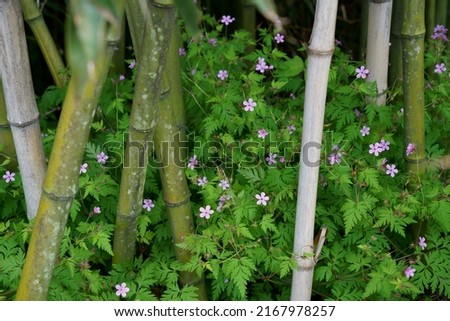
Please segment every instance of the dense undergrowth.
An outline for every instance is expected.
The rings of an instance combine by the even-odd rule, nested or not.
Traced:
[[[126,61],[130,67],[126,75],[111,76],[108,80],[97,111],[83,163],[80,168],[80,191],[71,209],[49,295],[49,300],[118,300],[116,285],[125,282],[128,290],[125,300],[192,300],[197,297],[194,286],[179,287],[178,270],[204,272],[211,300],[289,300],[291,272],[297,266],[292,256],[298,170],[302,120],[306,48],[300,47],[296,56],[289,56],[282,50],[286,44],[282,36],[267,30],[260,30],[255,41],[243,30],[228,35],[226,25],[206,16],[203,33],[194,38],[184,34],[184,45],[180,48],[185,96],[188,157],[181,163],[190,182],[192,208],[196,226],[196,234],[186,238],[184,243],[175,245],[193,252],[193,258],[187,265],[176,262],[162,196],[157,163],[150,158],[144,195],[143,209],[138,222],[137,256],[132,267],[111,265],[112,242],[123,155],[123,137],[127,130],[136,68],[132,56]],[[375,84],[364,81],[355,71],[365,63],[353,60],[337,46],[330,71],[324,135],[316,216],[316,227],[327,226],[327,239],[314,274],[313,300],[440,300],[450,298],[450,192],[448,172],[432,165],[449,151],[450,116],[448,73],[429,73],[426,89],[426,151],[430,166],[422,177],[406,172],[404,154],[414,152],[414,141],[407,147],[403,142],[403,116],[401,88],[390,88],[387,106],[377,106],[368,102],[376,93]],[[0,168],[3,177],[0,184],[0,299],[12,300],[17,288],[33,223],[26,220],[20,171],[10,180],[13,171],[6,162]],[[53,111],[64,99],[64,91],[50,86],[38,100],[45,149],[49,156],[55,132],[57,117]],[[447,62],[447,53],[439,40],[430,40],[426,61],[428,67]]]

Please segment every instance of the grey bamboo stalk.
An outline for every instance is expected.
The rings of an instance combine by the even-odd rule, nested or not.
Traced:
[[[301,148],[302,159],[300,163],[295,228],[294,246],[293,253],[300,269],[293,270],[291,300],[311,300],[312,281],[315,262],[313,252],[313,239],[315,215],[321,146],[329,70],[334,47],[338,0],[318,0],[315,15],[310,44],[308,50],[308,65],[307,69],[304,108],[303,129]]]
[[[46,166],[39,123],[39,114],[36,103],[32,81],[24,28],[20,7],[17,1],[0,1],[0,67],[7,110],[7,117],[10,124],[16,150],[25,196],[28,218],[33,219],[36,215],[41,195],[41,190],[44,179]]]
[[[0,154],[0,164],[4,162],[6,158],[10,161],[7,165],[7,168],[15,171],[17,168],[17,158],[12,135],[11,129],[9,123],[7,119],[6,108],[6,104],[4,96],[2,81],[0,75],[0,143],[1,147]]]
[[[174,36],[171,42],[165,75],[168,80],[169,89],[167,97],[161,103],[160,114],[155,133],[155,148],[158,159],[165,203],[171,229],[175,252],[177,260],[184,263],[189,261],[192,257],[191,253],[176,246],[176,244],[183,242],[186,236],[193,234],[195,229],[190,201],[190,192],[184,172],[185,168],[183,161],[186,155],[182,155],[185,150],[180,142],[186,142],[185,131],[185,121],[183,95],[181,80],[181,70],[179,61],[178,50],[180,42],[179,36]],[[198,289],[197,293],[200,300],[207,300],[205,284],[203,277],[199,277],[195,272],[182,271],[180,275],[180,284],[185,285],[195,285]],[[178,28],[173,28],[178,35]]]
[[[378,105],[385,105],[386,101],[386,93],[388,86],[387,80],[388,76],[390,32],[392,8],[392,0],[370,0],[369,7],[368,33],[367,44],[367,52],[366,65],[370,72],[367,81],[375,81],[377,85],[378,96],[374,102]]]
[[[56,85],[59,87],[63,87],[67,80],[67,76],[65,72],[65,66],[51,35],[44,20],[40,10],[38,8],[35,0],[20,0],[20,2],[24,18],[27,23],[30,27],[34,35],[43,54],[45,60],[49,68]]]
[[[172,32],[173,26],[177,23],[175,6],[170,5],[152,6],[150,15],[145,18],[146,22],[142,44],[133,44],[133,48],[139,48],[138,63],[138,69],[130,118],[129,132],[126,141],[124,163],[121,179],[120,192],[117,209],[116,225],[113,248],[114,254],[113,263],[131,263],[135,255],[137,218],[142,209],[143,193],[147,168],[149,145],[153,138],[153,132],[156,124],[159,111],[157,103],[159,96],[161,78],[165,63],[168,46]],[[138,15],[143,13],[135,10],[140,8],[126,6],[127,15]],[[139,37],[139,33],[135,32],[133,40]],[[139,30],[134,25],[131,30]],[[133,17],[130,21],[139,21]]]
[[[401,83],[403,77],[402,66],[402,46],[401,33],[403,17],[403,0],[394,0],[393,5],[392,19],[391,30],[391,47],[389,61],[390,61],[389,68],[389,77],[388,75],[389,86],[392,87],[400,83]]]
[[[404,15],[402,31],[403,63],[403,85],[404,107],[405,130],[404,137],[405,149],[410,143],[415,145],[415,152],[406,157],[407,170],[420,174],[425,170],[425,145],[424,122],[425,113],[424,110],[424,46],[425,24],[425,0],[411,0],[404,3]]]
[[[67,92],[63,105],[51,154],[47,173],[42,190],[42,195],[37,216],[34,223],[33,230],[15,300],[46,300],[54,267],[59,252],[59,248],[70,208],[78,189],[79,170],[85,150],[85,145],[88,139],[94,112],[97,105],[102,88],[107,75],[119,32],[111,29],[108,37],[103,43],[98,44],[101,49],[98,55],[92,63],[89,76],[82,83],[77,72],[88,66],[80,66],[72,71],[72,76],[69,82]],[[118,1],[118,13],[123,12],[123,1]]]

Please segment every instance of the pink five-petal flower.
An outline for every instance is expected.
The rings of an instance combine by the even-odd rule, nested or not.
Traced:
[[[155,203],[154,205],[153,200],[149,199],[144,199],[143,202],[142,208],[146,209],[149,213],[155,206]]]
[[[258,137],[264,139],[268,134],[268,132],[264,129],[259,129],[258,132]]]
[[[123,284],[118,284],[115,286],[117,291],[116,290],[116,295],[120,297],[120,296],[125,297],[127,293],[130,289],[127,287],[125,282],[121,283]]]
[[[79,172],[80,174],[88,172],[87,171],[88,165],[89,164],[85,163],[80,166],[80,170]]]
[[[257,200],[257,205],[267,206],[267,201],[269,201],[269,197],[264,193],[266,192],[261,192],[260,194],[256,194],[255,197]]]
[[[109,157],[103,152],[99,153],[101,154],[97,154],[97,162],[101,164],[105,164]]]
[[[235,18],[230,16],[231,15],[223,15],[221,19],[221,23],[226,24],[224,25],[229,25],[231,23],[235,20]]]
[[[404,272],[405,276],[405,277],[409,279],[411,277],[413,277],[416,271],[416,269],[415,269],[411,266],[410,266],[406,268]]]
[[[358,68],[356,68],[356,73],[357,73],[356,77],[358,78],[362,78],[363,79],[367,78],[367,77],[370,72],[367,68],[364,67],[366,66],[362,66]]]
[[[201,178],[198,178],[197,181],[197,185],[202,187],[206,185],[208,182],[208,180],[206,176],[205,176]]]
[[[386,165],[386,174],[392,176],[390,177],[394,177],[398,172],[398,169],[394,168],[396,167],[395,164],[390,164],[392,165],[387,164],[389,165]]]
[[[369,152],[371,154],[375,154],[373,155],[378,156],[381,151],[382,151],[379,143],[377,141],[375,144],[371,144],[369,145],[370,149]]]
[[[204,218],[209,219],[210,217],[214,212],[214,210],[212,210],[210,205],[205,206],[207,207],[202,207],[200,208],[200,212],[199,216],[202,218]]]
[[[5,175],[3,175],[4,180],[5,178],[6,183],[8,183],[14,181],[15,181],[15,177],[14,179],[15,174],[14,172],[6,171]]]
[[[93,213],[96,214],[100,214],[101,212],[101,208],[97,206],[93,208]]]
[[[285,42],[284,41],[284,35],[283,35],[279,33],[277,33],[277,34],[274,39],[275,39],[275,40],[277,44]]]
[[[419,237],[419,240],[418,245],[423,249],[421,250],[425,250],[426,246],[427,248],[427,242],[426,244],[425,240],[426,242],[425,237]]]
[[[223,188],[221,189],[224,190],[225,190],[229,188],[230,186],[228,179],[222,179],[224,180],[220,180],[219,187]]]
[[[364,136],[369,135],[370,131],[370,127],[365,126],[364,125],[360,131],[361,134],[364,138]]]
[[[254,102],[252,98],[247,99],[249,100],[243,102],[245,112],[246,111],[252,111],[250,112],[254,111],[254,107],[256,107],[256,102]]]
[[[409,143],[407,146],[406,151],[406,155],[408,156],[412,154],[416,151],[416,145],[412,143]]]
[[[223,82],[227,77],[228,79],[228,71],[226,70],[219,70],[218,75],[217,73],[217,77],[221,79]]]

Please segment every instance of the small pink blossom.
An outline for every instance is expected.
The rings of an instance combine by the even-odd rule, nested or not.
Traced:
[[[249,100],[243,102],[245,112],[246,111],[252,111],[250,112],[254,111],[254,107],[256,107],[256,102],[254,102],[252,98],[247,99]]]
[[[229,25],[231,23],[235,20],[235,18],[230,16],[231,15],[223,15],[221,19],[221,23],[226,24],[224,25]]]
[[[258,132],[258,138],[260,138],[264,139],[269,133],[264,129],[259,129]]]
[[[208,182],[207,177],[205,176],[201,178],[198,178],[197,181],[197,185],[202,187],[206,185]]]
[[[217,73],[217,77],[221,79],[223,82],[227,77],[228,79],[228,71],[226,70],[219,70],[218,75]]]
[[[99,153],[101,154],[97,154],[97,162],[101,164],[105,164],[109,157],[103,152]]]
[[[370,131],[370,127],[364,126],[363,126],[361,130],[360,131],[360,132],[363,137],[369,135]]]
[[[87,172],[88,164],[86,163],[82,164],[80,167],[79,174],[85,173]]]
[[[93,213],[96,214],[100,214],[101,212],[101,208],[97,206],[93,208]]]
[[[386,165],[386,174],[392,176],[390,177],[394,177],[398,172],[398,169],[394,168],[397,167],[393,164],[389,165],[390,164]]]
[[[15,181],[15,177],[14,179],[15,174],[14,172],[6,171],[5,175],[3,175],[4,180],[5,178],[6,183],[12,182]]]
[[[370,149],[369,152],[370,154],[374,154],[375,156],[379,156],[379,153],[383,151],[382,150],[378,142],[374,143],[376,144],[371,144],[369,145]]]
[[[439,63],[441,64],[437,64],[436,63],[434,72],[438,74],[441,74],[446,71],[446,68],[444,63]]]
[[[419,237],[419,240],[418,245],[423,249],[421,250],[425,250],[426,246],[427,248],[427,242],[426,244],[425,240],[426,242],[425,237]]]
[[[356,77],[359,78],[366,79],[370,72],[367,68],[364,67],[366,66],[362,66],[358,68],[356,68],[356,73],[357,73]]]
[[[144,199],[143,202],[142,208],[145,209],[149,212],[155,207],[155,203],[154,205],[153,200],[149,199]]]
[[[197,155],[193,155],[189,160],[187,167],[193,170],[194,170],[195,166],[199,165],[198,164]]]
[[[133,69],[135,67],[136,63],[137,62],[133,59],[130,63],[128,67],[129,69]]]
[[[389,144],[390,146],[390,142],[388,141],[384,141],[386,140],[382,139],[379,144],[379,147],[381,151],[385,151],[390,149]]]
[[[411,277],[413,277],[416,271],[416,269],[415,269],[411,266],[410,266],[406,268],[404,272],[406,278],[409,279]]]
[[[406,151],[406,155],[408,156],[412,154],[416,151],[416,145],[412,143],[409,143],[407,146]]]
[[[294,125],[291,125],[287,126],[287,128],[289,132],[290,136],[291,135],[295,132],[296,128],[296,126]]]
[[[186,52],[185,48],[179,48],[178,50],[179,56],[186,56]]]
[[[265,192],[261,192],[260,194],[256,194],[255,197],[257,200],[257,205],[267,206],[267,201],[269,201],[269,197],[267,196],[266,196]]]
[[[342,159],[342,155],[339,153],[331,153],[329,157],[328,156],[328,160],[330,164],[330,165],[334,165],[335,163],[337,164],[341,163]]]
[[[283,35],[279,33],[277,33],[277,34],[274,39],[275,39],[275,40],[277,44],[285,42],[284,41],[284,35]]]
[[[266,157],[267,165],[272,166],[270,165],[275,165],[277,163],[276,158],[277,158],[277,154],[270,153],[268,157]]]
[[[125,80],[125,77],[122,73],[119,77],[120,82],[121,81]]]
[[[209,219],[210,217],[214,212],[214,210],[212,210],[210,205],[205,206],[207,207],[202,207],[200,208],[200,212],[199,216],[202,218],[204,218]]]
[[[229,181],[226,179],[222,179],[224,180],[220,180],[219,187],[223,188],[221,189],[224,190],[225,190],[229,188],[230,186]]]
[[[117,290],[116,293],[116,295],[120,297],[120,296],[125,297],[127,293],[130,289],[126,286],[126,283],[121,283],[123,284],[118,284],[115,286]]]

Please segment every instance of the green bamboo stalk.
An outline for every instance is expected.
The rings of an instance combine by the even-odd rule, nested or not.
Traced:
[[[44,178],[46,165],[39,124],[39,114],[36,103],[32,81],[27,46],[26,46],[24,26],[18,1],[0,1],[0,67],[7,110],[7,117],[10,124],[23,184],[27,209],[27,216],[30,220],[35,217],[41,195],[41,189]]]
[[[155,132],[155,149],[160,166],[160,173],[168,218],[171,229],[175,252],[177,260],[183,263],[190,261],[192,257],[191,253],[176,246],[177,243],[182,243],[187,236],[194,234],[195,229],[190,201],[190,192],[184,171],[184,166],[179,165],[186,155],[182,155],[185,150],[180,143],[186,141],[185,132],[185,120],[182,85],[181,80],[181,71],[177,49],[180,43],[178,28],[174,28],[176,33],[172,39],[169,51],[165,77],[169,87],[166,98],[161,101],[160,115]],[[180,284],[185,285],[195,285],[198,289],[198,299],[207,300],[205,284],[203,277],[199,277],[195,272],[180,272]]]
[[[30,27],[36,39],[56,85],[61,88],[67,81],[67,75],[65,72],[65,66],[51,35],[35,0],[20,0],[23,15],[25,20]]]
[[[254,3],[250,0],[241,0],[241,16],[242,28],[248,31],[251,35],[251,39],[256,39],[256,9]]]
[[[389,59],[389,37],[391,21],[392,5],[392,0],[370,0],[369,7],[369,21],[368,28],[367,51],[367,68],[371,71],[366,81],[375,81],[377,85],[378,96],[375,101],[376,104],[380,106],[386,104],[386,97]]]
[[[392,18],[391,31],[391,46],[389,56],[389,61],[388,82],[389,88],[401,84],[403,78],[402,57],[402,48],[401,33],[403,17],[403,4],[404,0],[393,0]]]
[[[405,148],[410,143],[415,144],[416,148],[415,152],[408,156],[405,155],[407,170],[419,174],[423,173],[426,166],[425,157],[424,110],[424,46],[425,24],[425,0],[410,0],[404,2],[404,16],[402,30],[403,64],[403,76],[404,108],[405,129],[404,138]]]
[[[426,40],[430,40],[433,33],[434,28],[436,25],[436,0],[429,0],[427,1],[426,2],[426,6],[425,10],[426,14]]]
[[[367,39],[369,12],[369,0],[362,0],[361,6],[361,15],[360,36],[360,59],[363,60],[365,59],[365,50],[367,46]]]
[[[315,14],[311,40],[308,50],[308,68],[307,66],[301,151],[302,156],[299,173],[293,254],[300,268],[293,270],[291,301],[306,300],[311,300],[313,275],[315,263],[313,239],[319,170],[321,146],[329,70],[334,49],[336,20],[337,14],[338,0],[318,0]]]
[[[12,170],[16,170],[18,165],[16,153],[12,134],[11,129],[9,123],[7,119],[6,109],[6,105],[1,78],[0,75],[0,164],[4,162],[7,159],[9,159],[9,163],[7,165],[8,169]]]
[[[85,145],[88,139],[94,112],[98,102],[102,87],[107,75],[119,32],[112,29],[109,38],[102,43],[96,44],[101,48],[91,65],[88,78],[80,77],[78,73],[83,74],[86,66],[79,66],[72,70],[72,77],[69,82],[67,93],[64,101],[55,139],[50,157],[48,169],[42,191],[42,195],[37,216],[34,223],[33,230],[21,278],[15,300],[46,300],[48,292],[64,229],[73,199],[77,193],[78,187],[79,170],[85,150]],[[123,1],[116,2],[119,13],[123,11]],[[86,20],[85,23],[90,24],[92,20]],[[79,81],[85,79],[84,83]]]
[[[446,26],[447,22],[448,6],[448,0],[436,0],[436,24],[442,25]]]
[[[132,47],[140,49],[137,57],[138,65],[138,70],[130,118],[128,137],[126,137],[125,154],[125,161],[122,172],[120,191],[117,210],[115,234],[113,248],[114,253],[113,264],[130,263],[134,259],[137,228],[137,217],[142,209],[143,192],[147,168],[147,162],[149,150],[149,143],[152,139],[159,112],[157,102],[159,98],[161,76],[164,69],[167,52],[173,27],[177,23],[175,6],[169,4],[159,4],[151,6],[151,15],[146,15],[145,9],[135,5],[130,1],[126,6],[127,15],[130,23],[145,21],[145,27],[142,38],[142,44],[134,43]],[[133,40],[140,39],[138,26],[131,25],[132,35]]]

